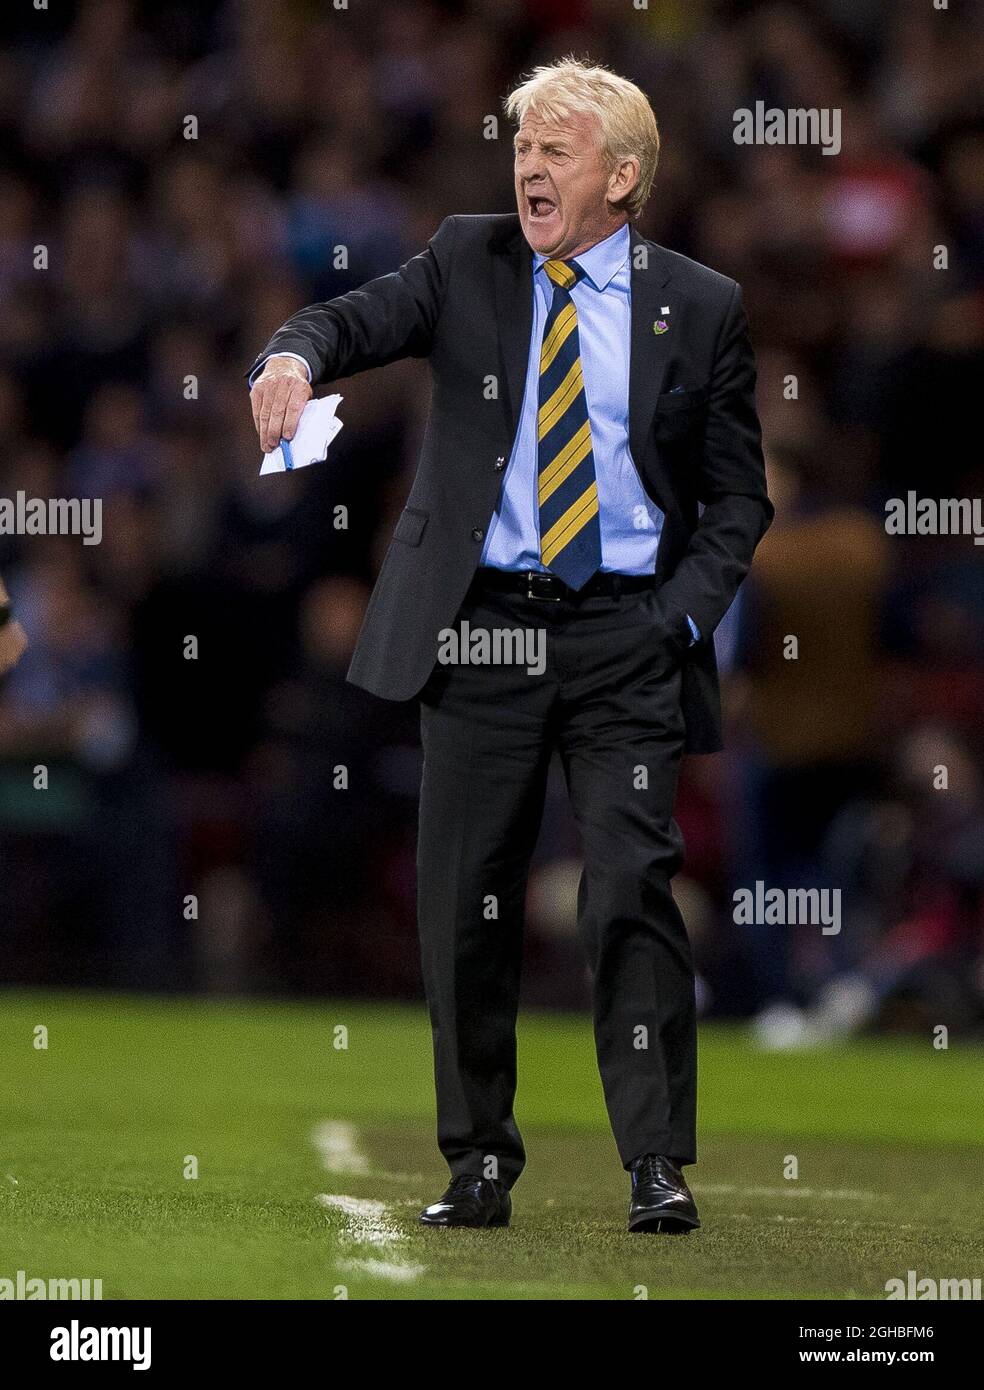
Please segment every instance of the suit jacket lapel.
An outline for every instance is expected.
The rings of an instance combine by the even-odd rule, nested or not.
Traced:
[[[657,334],[653,326],[665,317],[661,312],[665,285],[671,278],[669,263],[658,245],[640,236],[633,226],[630,236],[631,250],[631,332],[629,398],[629,442],[633,459],[645,482],[645,458],[657,397],[663,389],[669,352],[666,334]],[[649,478],[661,495],[654,498],[664,512],[678,509],[671,489]]]
[[[528,365],[532,327],[532,252],[522,233],[517,216],[514,229],[507,232],[493,248],[495,294],[500,356],[500,397],[508,420],[510,444],[514,438],[518,423]]]

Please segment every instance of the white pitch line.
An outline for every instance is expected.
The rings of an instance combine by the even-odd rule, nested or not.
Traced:
[[[734,1184],[695,1184],[691,1184],[694,1191],[703,1195],[730,1195],[734,1194],[769,1198],[780,1197],[817,1198],[823,1200],[879,1201],[888,1199],[888,1194],[876,1193],[862,1190],[844,1189],[835,1190],[801,1187],[792,1183],[783,1187],[751,1186],[745,1187]]]
[[[359,1198],[341,1194],[323,1194],[317,1194],[317,1200],[323,1207],[340,1212],[345,1219],[345,1227],[343,1239],[346,1244],[367,1245],[378,1247],[399,1243],[404,1239],[403,1233],[388,1220],[386,1204],[380,1200]]]
[[[340,1247],[352,1251],[351,1255],[336,1261],[337,1270],[398,1282],[413,1282],[426,1272],[425,1266],[410,1263],[394,1251],[394,1258],[388,1260],[360,1257],[359,1251],[387,1252],[406,1239],[404,1232],[390,1219],[388,1205],[381,1200],[336,1193],[320,1193],[316,1199],[322,1207],[342,1218],[342,1228],[338,1239]],[[311,1135],[311,1142],[320,1155],[323,1167],[328,1173],[367,1176],[370,1172],[370,1162],[360,1146],[357,1127],[344,1121],[325,1120],[315,1126]]]
[[[425,1267],[418,1265],[404,1265],[372,1259],[348,1259],[337,1262],[336,1267],[340,1272],[364,1274],[373,1277],[390,1280],[394,1282],[411,1282],[419,1278],[425,1271]]]
[[[367,1175],[370,1171],[369,1160],[359,1147],[357,1127],[347,1122],[325,1120],[315,1126],[311,1135],[311,1143],[320,1155],[325,1171],[337,1174]],[[425,1180],[423,1174],[395,1173],[372,1169],[373,1177],[389,1182],[418,1184]]]
[[[405,1239],[405,1235],[388,1219],[386,1203],[378,1200],[357,1198],[343,1194],[318,1194],[317,1201],[328,1210],[339,1213],[343,1219],[343,1230],[339,1238],[340,1247],[354,1250],[367,1249],[382,1252],[389,1251]],[[426,1272],[426,1267],[404,1261],[395,1250],[391,1260],[350,1256],[336,1261],[336,1268],[342,1272],[357,1273],[396,1282],[413,1282]]]
[[[324,1169],[328,1172],[339,1174],[367,1174],[369,1170],[369,1160],[359,1147],[357,1131],[354,1125],[342,1121],[325,1120],[316,1125],[311,1135],[311,1143],[320,1155]]]

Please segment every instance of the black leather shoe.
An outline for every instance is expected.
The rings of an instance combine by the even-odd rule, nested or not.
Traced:
[[[631,1168],[632,1190],[629,1212],[628,1228],[630,1232],[684,1234],[701,1225],[693,1197],[676,1162],[665,1156],[647,1154],[636,1161]]]
[[[420,1224],[433,1227],[468,1227],[475,1228],[508,1226],[511,1215],[511,1200],[509,1189],[500,1181],[473,1175],[459,1175],[453,1179],[440,1200],[424,1209],[419,1218]]]

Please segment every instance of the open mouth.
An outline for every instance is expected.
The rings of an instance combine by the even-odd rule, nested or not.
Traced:
[[[530,219],[534,221],[548,219],[556,210],[556,204],[548,197],[527,194],[527,199]]]

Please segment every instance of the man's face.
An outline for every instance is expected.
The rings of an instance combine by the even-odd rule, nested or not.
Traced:
[[[523,233],[534,251],[560,260],[575,256],[612,233],[628,219],[624,211],[610,206],[608,199],[615,176],[601,152],[601,133],[597,117],[573,113],[560,124],[545,121],[529,110],[515,137],[515,189]]]

